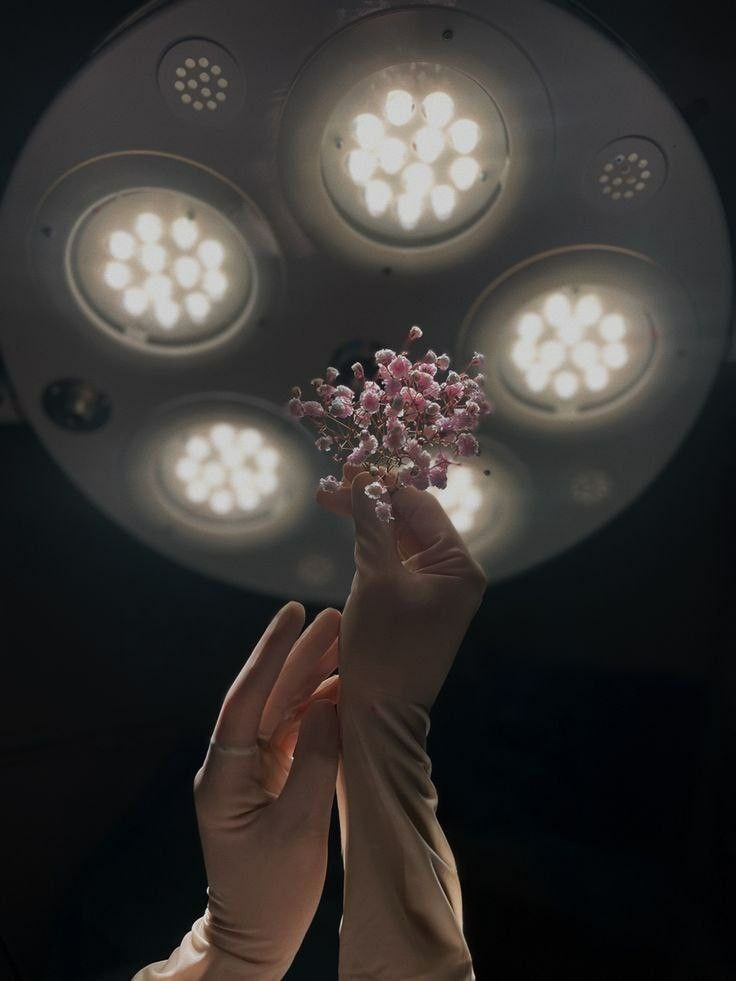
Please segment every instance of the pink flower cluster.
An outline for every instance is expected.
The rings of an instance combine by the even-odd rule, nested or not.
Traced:
[[[406,338],[406,349],[398,353],[390,349],[381,349],[374,354],[377,367],[376,380],[367,380],[361,362],[352,365],[353,378],[350,384],[335,384],[340,374],[336,368],[328,366],[324,378],[311,379],[317,399],[303,401],[301,389],[294,387],[287,408],[292,417],[308,419],[320,430],[315,445],[339,462],[360,466],[377,478],[365,488],[365,494],[376,501],[376,515],[385,522],[393,520],[389,488],[385,481],[392,475],[394,487],[413,486],[421,490],[446,487],[448,467],[456,462],[449,459],[447,452],[466,457],[480,454],[479,445],[472,433],[492,408],[483,391],[484,376],[478,372],[471,378],[466,369],[482,367],[484,356],[476,352],[462,373],[449,370],[451,361],[447,354],[438,355],[430,349],[414,363],[407,355],[409,346],[424,334],[418,326],[412,326]],[[333,475],[320,479],[320,487],[326,491],[336,492],[342,485]]]

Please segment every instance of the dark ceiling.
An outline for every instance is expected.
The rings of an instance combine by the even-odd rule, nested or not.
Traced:
[[[733,584],[736,549],[736,363],[725,364],[697,422],[669,466],[627,511],[575,549],[488,592],[434,713],[430,745],[444,826],[456,852],[466,899],[466,929],[479,980],[543,978],[554,972],[569,978],[705,981],[735,977],[733,893],[736,888],[736,809],[732,783],[736,753]],[[205,888],[190,792],[222,694],[282,599],[243,593],[180,568],[132,539],[97,511],[58,469],[25,423],[0,425],[0,606],[4,678],[0,693],[3,806],[0,819],[0,979],[125,981],[143,964],[166,957],[205,907]],[[715,0],[678,6],[663,0],[598,0],[586,4],[649,66],[691,125],[718,182],[732,230],[736,225],[733,35]],[[2,183],[40,113],[97,42],[135,8],[122,1],[50,3],[15,4],[4,29]],[[289,977],[301,981],[335,977],[341,882],[335,846],[323,904]]]

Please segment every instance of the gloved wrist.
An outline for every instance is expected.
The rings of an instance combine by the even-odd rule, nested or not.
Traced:
[[[134,975],[131,981],[281,981],[289,965],[271,968],[233,956],[212,943],[207,930],[208,914],[206,910],[204,915],[197,920],[168,960],[153,963],[143,968]]]

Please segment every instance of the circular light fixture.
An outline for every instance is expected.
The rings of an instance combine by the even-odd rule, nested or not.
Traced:
[[[264,219],[232,185],[191,162],[158,154],[128,153],[90,160],[68,172],[47,191],[35,215],[32,247],[36,273],[59,314],[66,314],[78,328],[98,327],[103,335],[145,353],[196,354],[234,339],[274,305],[280,270],[276,244]]]
[[[655,409],[658,401],[672,394],[674,379],[698,367],[683,361],[693,310],[680,285],[646,257],[614,249],[580,248],[559,250],[527,261],[506,273],[486,289],[468,314],[462,331],[464,350],[478,349],[486,355],[488,391],[500,415],[532,429],[552,428],[560,434],[590,427],[615,426],[623,415]]]
[[[132,335],[148,343],[184,345],[210,338],[232,325],[245,307],[252,287],[250,255],[244,240],[228,219],[205,202],[165,188],[131,189],[96,203],[81,217],[67,240],[67,270],[73,294],[92,321],[125,335]]]
[[[312,497],[315,464],[303,433],[272,409],[241,397],[193,397],[166,407],[134,439],[128,457],[132,493],[138,507],[150,523],[167,526],[175,537],[185,537],[205,547],[215,546],[236,549],[282,538],[303,522]]]
[[[487,210],[497,191],[508,155],[505,127],[497,107],[485,90],[465,74],[443,65],[415,62],[384,68],[360,80],[338,101],[322,134],[321,163],[324,182],[333,203],[353,226],[380,241],[410,246],[450,238]]]
[[[547,94],[533,64],[507,34],[469,12],[424,7],[384,11],[352,22],[318,48],[294,81],[281,118],[280,161],[283,186],[292,210],[307,234],[344,263],[415,273],[470,260],[509,225],[532,185],[553,166],[554,126]]]
[[[572,414],[589,410],[620,398],[633,386],[646,369],[653,355],[655,342],[654,328],[646,307],[626,290],[608,285],[575,283],[533,297],[521,306],[514,318],[500,364],[504,379],[510,390],[521,399],[547,411]]]

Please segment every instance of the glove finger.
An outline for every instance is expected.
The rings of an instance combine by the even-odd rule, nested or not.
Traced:
[[[312,703],[305,714],[301,726],[291,771],[281,795],[274,804],[275,814],[288,828],[297,833],[327,834],[334,797],[339,753],[339,731],[336,707],[331,702],[321,699]]]
[[[370,473],[364,472],[357,475],[351,483],[351,501],[355,535],[355,558],[356,568],[360,574],[380,571],[389,572],[403,569],[396,548],[396,543],[391,526],[392,522],[384,522],[375,513],[376,500],[365,494],[365,488],[376,479]]]
[[[453,547],[459,546],[462,550],[466,551],[465,543],[438,499],[433,495],[413,487],[403,487],[393,491],[391,495],[392,508],[395,519],[395,533],[398,545],[405,560],[408,560],[408,568],[417,567],[417,562],[410,560],[442,541]]]
[[[292,718],[282,720],[272,735],[270,745],[282,753],[292,756],[296,745],[303,717],[313,702],[319,700],[326,700],[336,704],[339,696],[339,675],[333,674],[322,682],[308,698],[295,709]]]
[[[259,738],[268,741],[283,718],[308,697],[320,683],[336,669],[338,657],[338,637],[341,619],[341,613],[333,608],[327,608],[319,613],[295,643],[269,695],[264,708],[259,729]]]
[[[264,707],[279,674],[304,624],[305,608],[299,603],[290,600],[277,614],[268,626],[242,669],[231,686],[224,700],[212,737],[218,743],[232,747],[247,747],[256,743],[259,726]]]

